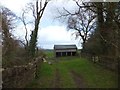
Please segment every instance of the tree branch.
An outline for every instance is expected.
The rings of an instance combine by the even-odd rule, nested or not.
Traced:
[[[19,18],[22,22],[26,31],[25,38],[26,42],[26,46],[28,46],[28,41],[27,36],[28,34],[27,25],[25,21],[25,15],[24,17],[25,12],[22,13],[22,18]]]
[[[100,33],[99,34],[103,41],[104,41],[110,44],[119,49],[118,46],[113,43],[108,41],[105,39],[104,38]]]

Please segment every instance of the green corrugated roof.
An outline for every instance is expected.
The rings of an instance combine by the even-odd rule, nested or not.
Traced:
[[[76,45],[54,45],[54,49],[77,49]]]

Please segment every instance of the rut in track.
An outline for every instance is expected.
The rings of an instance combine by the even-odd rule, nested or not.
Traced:
[[[84,82],[83,77],[74,71],[71,71],[72,77],[78,89],[79,88],[86,88],[86,86]]]
[[[58,68],[56,68],[55,73],[55,77],[54,84],[54,88],[60,88],[60,73]]]

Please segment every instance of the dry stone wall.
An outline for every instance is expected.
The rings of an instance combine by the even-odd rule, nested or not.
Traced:
[[[36,77],[36,72],[38,71],[36,71],[39,64],[40,66],[42,59],[42,58],[39,57],[37,58],[32,62],[31,62],[26,65],[18,66],[14,66],[13,68],[9,68],[3,69],[2,74],[2,79],[3,83],[2,84],[2,88],[23,88],[31,81]]]

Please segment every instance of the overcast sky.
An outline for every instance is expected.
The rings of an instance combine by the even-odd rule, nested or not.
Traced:
[[[57,15],[56,10],[56,8],[62,9],[60,8],[63,7],[63,6],[71,11],[75,12],[74,11],[76,8],[77,10],[76,4],[71,0],[52,0],[54,1],[50,1],[47,6],[44,13],[40,23],[40,28],[38,34],[38,40],[37,45],[42,48],[49,49],[53,49],[54,44],[76,44],[78,48],[82,48],[81,47],[79,40],[80,39],[76,40],[75,39],[73,35],[70,35],[74,32],[72,31],[68,31],[66,28],[66,24],[61,22],[62,21],[56,20],[54,20],[55,16]],[[31,1],[29,0],[0,0],[1,5],[2,5],[8,8],[12,11],[18,16],[20,16],[22,12],[22,9],[26,7],[24,6],[29,2]],[[18,26],[14,32],[12,33],[18,38],[24,40],[25,32],[24,28],[22,24],[18,24]],[[30,26],[28,27],[29,33],[30,36]]]

